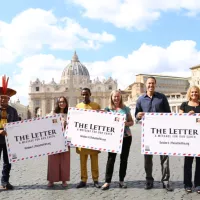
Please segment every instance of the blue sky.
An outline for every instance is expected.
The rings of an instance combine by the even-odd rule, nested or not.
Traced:
[[[176,73],[182,76],[190,76],[190,72],[189,68],[200,63],[200,40],[198,35],[200,28],[200,1],[196,0],[185,3],[179,0],[175,1],[149,0],[148,4],[142,0],[119,0],[101,1],[93,0],[92,3],[88,0],[50,0],[46,1],[32,0],[26,0],[6,1],[0,0],[0,75],[7,74],[11,78],[10,86],[15,87],[18,91],[18,97],[27,105],[28,90],[29,82],[37,77],[41,78],[48,82],[53,76],[59,82],[62,71],[72,57],[74,50],[77,51],[80,61],[85,64],[89,71],[92,78],[98,77],[106,79],[108,75],[118,80],[119,87],[123,89],[133,82],[136,74],[141,73],[156,73],[172,75]]]

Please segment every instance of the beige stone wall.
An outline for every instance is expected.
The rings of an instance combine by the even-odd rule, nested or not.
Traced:
[[[149,76],[152,76],[156,78],[156,91],[163,93],[182,93],[186,92],[189,87],[189,78],[180,77],[166,76],[157,75],[143,74],[138,74],[140,75],[136,75],[136,82],[132,84],[132,98],[136,97],[144,92],[145,92],[146,88],[145,85],[146,81]]]
[[[200,87],[200,65],[198,66],[192,67],[191,69],[192,75],[190,79],[190,84],[191,86],[195,85]]]
[[[132,91],[131,90],[132,97],[139,97],[143,92],[144,94],[145,88],[145,87],[143,83],[137,82],[133,84],[131,89]]]
[[[200,87],[200,65],[198,65],[189,69],[191,69],[191,77],[187,78],[181,77],[167,76],[144,74],[140,74],[136,75],[136,82],[131,84],[128,88],[132,88],[131,94],[128,99],[129,100],[124,103],[132,108],[133,112],[134,111],[136,103],[138,92],[139,91],[137,87],[136,86],[138,81],[142,84],[145,83],[148,76],[153,76],[157,79],[157,84],[156,91],[163,93],[167,96],[170,106],[172,112],[178,112],[180,107],[181,103],[187,100],[186,97],[186,93],[189,87],[193,85],[196,85]],[[144,92],[146,89],[144,85],[144,87]]]
[[[60,97],[61,96],[65,96],[68,100],[69,102],[69,91],[57,92],[53,91],[55,92],[37,92],[29,93],[30,100],[29,101],[29,109],[31,113],[31,117],[35,117],[35,109],[39,107],[40,109],[41,107],[41,115],[43,116],[51,112],[55,105],[56,99]],[[109,91],[92,91],[92,93],[91,100],[96,102],[100,104],[101,108],[104,108],[109,105],[108,104],[111,90],[107,90]],[[79,89],[74,89],[73,92],[73,96],[74,106],[82,101],[81,93],[81,90]],[[127,100],[127,97],[124,99]],[[104,85],[101,87],[105,87]]]
[[[28,119],[28,106],[26,106],[22,105],[19,101],[15,102],[11,102],[8,104],[11,104],[9,105],[13,107],[17,110],[18,114],[22,119],[22,120],[27,119]]]

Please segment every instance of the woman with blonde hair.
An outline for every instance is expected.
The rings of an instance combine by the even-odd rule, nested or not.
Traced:
[[[187,102],[183,102],[180,107],[179,113],[190,113],[188,114],[200,113],[200,91],[199,87],[195,86],[193,86],[189,88],[187,92]],[[184,165],[184,185],[186,192],[191,193],[192,191],[192,165],[194,158],[195,157],[189,157],[185,156]],[[198,194],[200,194],[200,157],[196,157],[196,165],[194,181],[194,185]]]
[[[112,91],[110,95],[109,106],[105,108],[106,111],[116,113],[125,114],[126,116],[126,120],[124,126],[125,126],[124,131],[124,135],[122,147],[122,151],[120,156],[120,160],[119,179],[119,187],[122,188],[127,188],[126,184],[124,183],[124,179],[126,175],[128,157],[132,140],[132,137],[131,132],[129,127],[134,125],[134,123],[130,112],[130,108],[124,105],[121,92],[118,90],[114,90],[116,91]],[[106,168],[105,182],[103,186],[102,185],[102,190],[106,190],[109,189],[113,173],[115,160],[117,155],[118,154],[109,152],[108,154],[108,158]]]

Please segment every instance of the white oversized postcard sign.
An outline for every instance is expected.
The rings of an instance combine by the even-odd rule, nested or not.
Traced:
[[[55,115],[53,116],[48,116],[41,118],[35,118],[28,120],[10,123],[6,124],[6,128],[7,134],[6,141],[8,153],[9,160],[12,164],[14,162],[38,157],[48,155],[60,153],[68,150],[68,146],[67,148],[65,144],[65,139],[61,115]]]
[[[166,155],[177,156],[189,156],[200,157],[200,114],[191,115],[185,114],[158,113],[146,113],[142,120],[142,154]]]
[[[117,113],[110,113],[102,111],[88,110],[81,109],[75,108],[69,108],[68,117],[68,124],[66,128],[66,132],[67,140],[71,140],[71,145],[78,147],[108,152],[121,153],[123,139],[124,129],[125,116]]]

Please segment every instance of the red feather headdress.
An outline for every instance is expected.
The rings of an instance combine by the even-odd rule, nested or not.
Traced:
[[[9,78],[9,76],[6,81],[6,76],[5,74],[2,78],[2,86],[3,94],[6,95],[7,89]]]
[[[10,97],[16,94],[16,91],[12,89],[8,88],[8,86],[9,76],[7,79],[5,74],[2,78],[2,87],[0,87],[0,95],[6,95]]]

